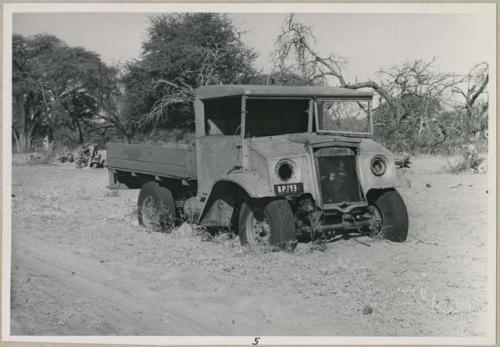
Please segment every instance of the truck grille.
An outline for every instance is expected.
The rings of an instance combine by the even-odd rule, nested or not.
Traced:
[[[346,148],[331,150],[333,149],[318,150],[316,153],[319,171],[320,185],[323,202],[325,204],[333,204],[345,202],[358,202],[362,200],[360,191],[358,178],[356,172],[356,157],[353,150]]]

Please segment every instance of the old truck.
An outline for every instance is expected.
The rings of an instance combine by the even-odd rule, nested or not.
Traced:
[[[197,88],[194,102],[196,134],[193,144],[164,147],[147,145],[108,143],[108,166],[111,189],[120,186],[140,190],[138,198],[138,218],[141,225],[163,228],[186,219],[208,228],[232,230],[238,234],[242,244],[252,247],[270,246],[283,248],[294,242],[333,237],[341,233],[364,233],[380,235],[392,241],[402,242],[406,239],[408,230],[408,216],[405,204],[396,188],[408,186],[409,182],[396,167],[393,154],[373,140],[372,92],[330,87],[229,85],[219,85]]]

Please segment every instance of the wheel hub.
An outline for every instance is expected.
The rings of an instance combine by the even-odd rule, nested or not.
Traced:
[[[154,200],[152,196],[147,196],[142,203],[141,208],[141,210],[142,220],[145,227],[153,227],[158,225],[159,223],[159,214],[155,206],[155,204]]]
[[[271,229],[269,222],[266,216],[262,213],[254,213],[251,219],[250,224],[250,238],[249,243],[252,243],[256,245],[266,245],[270,243],[270,239]]]
[[[382,216],[378,208],[374,206],[369,206],[369,209],[372,216],[371,220],[370,231],[370,236],[373,237],[381,237],[382,235],[382,227],[383,225]]]

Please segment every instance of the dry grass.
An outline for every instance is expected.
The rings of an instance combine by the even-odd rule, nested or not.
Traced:
[[[105,170],[79,170],[68,163],[34,167],[25,164],[13,166],[12,231],[13,244],[12,297],[12,330],[14,334],[81,335],[112,333],[119,335],[250,335],[256,331],[263,334],[356,335],[374,336],[379,335],[417,336],[432,335],[461,336],[484,335],[487,310],[486,285],[487,281],[486,186],[484,175],[453,175],[443,172],[444,158],[416,158],[407,173],[413,185],[411,190],[402,192],[410,214],[410,230],[407,242],[399,244],[364,238],[344,240],[319,244],[299,244],[294,252],[255,252],[241,246],[238,238],[226,233],[212,235],[193,225],[185,224],[169,233],[149,232],[138,224],[135,212],[138,190],[124,190],[111,194],[104,188],[108,183]],[[374,312],[364,316],[362,310],[368,304]]]
[[[458,160],[449,164],[449,171],[456,174],[463,173],[473,173],[473,174],[486,172],[485,166],[483,164],[485,161],[485,156],[480,154],[476,146],[472,145],[467,145],[462,147],[459,156]]]
[[[28,154],[27,159],[27,164],[30,165],[47,165],[52,164],[55,158],[55,155],[53,147],[49,147],[47,148],[38,149],[35,153],[31,154]]]

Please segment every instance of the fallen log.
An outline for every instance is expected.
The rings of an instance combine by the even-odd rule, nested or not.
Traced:
[[[92,144],[85,147],[80,148],[77,152],[74,158],[76,168],[103,168],[105,163],[105,151],[99,150],[97,144]]]

